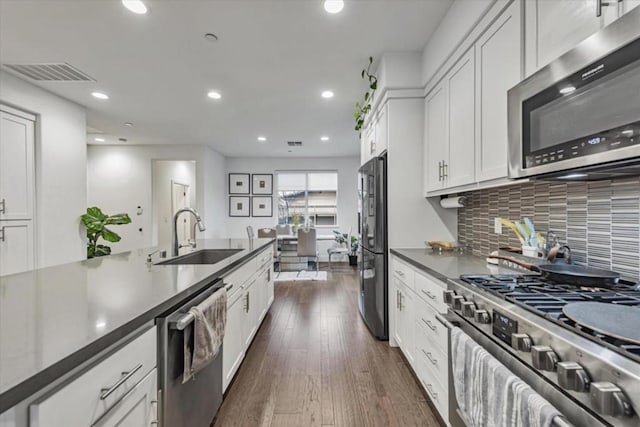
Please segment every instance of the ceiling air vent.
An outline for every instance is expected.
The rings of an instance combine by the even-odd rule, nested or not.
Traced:
[[[293,147],[301,147],[302,145],[302,141],[289,141],[287,142],[288,146]]]
[[[82,82],[94,81],[96,80],[73,66],[66,63],[49,63],[45,64],[4,64],[5,68],[37,81],[53,81]]]

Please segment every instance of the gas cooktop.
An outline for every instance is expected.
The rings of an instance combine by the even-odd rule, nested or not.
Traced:
[[[540,316],[555,322],[562,326],[640,362],[640,345],[625,341],[602,332],[595,331],[568,318],[563,312],[562,308],[567,304],[579,302],[596,302],[614,304],[640,308],[640,285],[626,281],[621,281],[612,288],[584,287],[559,283],[543,279],[536,275],[506,274],[508,275],[464,275],[460,277],[463,281],[520,306]]]

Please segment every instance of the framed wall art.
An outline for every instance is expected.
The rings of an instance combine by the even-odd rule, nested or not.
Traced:
[[[260,195],[273,195],[273,174],[252,174],[252,193]]]
[[[250,174],[240,173],[229,173],[229,194],[250,194]]]
[[[272,202],[272,196],[253,196],[252,199],[252,217],[273,217]]]
[[[250,196],[229,196],[229,217],[250,217]]]

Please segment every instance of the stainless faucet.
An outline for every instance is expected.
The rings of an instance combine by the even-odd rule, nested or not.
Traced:
[[[204,232],[206,229],[202,221],[200,216],[196,210],[188,207],[178,210],[174,216],[173,229],[172,256],[177,256],[178,252],[181,247],[190,246],[196,248],[195,241],[185,245],[181,245],[178,241],[177,229],[177,225],[178,217],[184,212],[188,212],[192,214],[195,218],[197,222],[196,224],[200,232]]]

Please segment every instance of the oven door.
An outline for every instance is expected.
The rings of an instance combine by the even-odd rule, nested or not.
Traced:
[[[514,178],[553,174],[613,162],[640,160],[640,90],[640,33],[637,26],[640,18],[640,10],[635,10],[632,16],[627,16],[599,32],[530,77],[509,91],[509,177]]]
[[[458,327],[487,351],[514,374],[530,386],[538,393],[559,410],[565,416],[554,418],[554,427],[583,426],[597,427],[612,425],[602,420],[571,399],[571,397],[563,393],[547,380],[504,349],[495,340],[476,328],[465,319],[449,309],[447,316],[437,315],[437,319],[450,330],[454,327]],[[452,367],[452,354],[451,342],[449,338],[449,360],[448,364],[449,376],[449,421],[452,427],[467,427],[462,417],[455,394]]]

